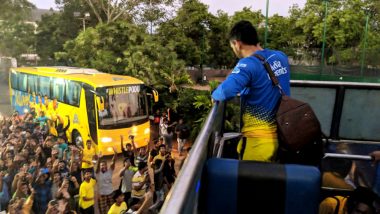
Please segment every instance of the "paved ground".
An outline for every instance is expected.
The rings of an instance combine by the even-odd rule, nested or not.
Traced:
[[[0,79],[4,81],[0,81],[0,113],[1,115],[5,115],[10,116],[12,111],[10,103],[10,99],[9,92],[8,82],[7,82],[2,79]]]

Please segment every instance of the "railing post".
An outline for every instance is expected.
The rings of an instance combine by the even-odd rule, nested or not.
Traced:
[[[266,3],[266,13],[265,28],[265,37],[264,35],[265,39],[264,48],[267,48],[267,44],[268,28],[268,18],[269,4],[269,0],[267,0]]]

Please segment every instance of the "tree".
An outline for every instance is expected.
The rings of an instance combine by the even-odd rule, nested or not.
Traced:
[[[337,63],[338,58],[332,57],[333,50],[348,50],[358,46],[361,42],[364,30],[365,16],[365,10],[368,6],[367,3],[360,0],[332,0],[328,2],[328,14],[326,22],[327,27],[326,42],[326,48],[331,51],[327,51],[328,62]],[[322,47],[323,35],[324,14],[325,10],[324,3],[319,0],[309,0],[305,5],[304,9],[301,10],[301,14],[299,18],[296,22],[297,26],[301,27],[305,36],[305,48],[309,49]],[[342,55],[350,58],[354,58],[358,57],[357,53],[352,55]],[[347,61],[346,57],[340,60]]]
[[[63,44],[67,41],[75,38],[83,28],[81,20],[74,16],[74,13],[79,13],[82,17],[86,12],[90,12],[91,10],[87,5],[83,4],[83,0],[57,0],[56,3],[60,11],[49,15],[44,15],[41,20],[38,24],[37,33],[36,39],[37,53],[41,59],[39,63],[43,65],[55,65],[56,63],[54,60],[54,53],[63,51]],[[89,18],[85,20],[87,27],[94,26],[98,23],[95,17],[92,13]]]
[[[216,68],[229,68],[233,67],[236,61],[236,57],[234,55],[233,51],[231,50],[228,37],[230,28],[230,20],[228,14],[222,11],[218,11],[217,15],[212,17],[210,21],[210,25],[209,48],[208,52],[209,60],[209,66]]]
[[[196,0],[186,0],[178,11],[176,17],[160,25],[157,31],[162,44],[170,44],[174,46],[179,59],[185,60],[186,65],[191,66],[196,66],[201,64],[199,63],[207,64],[209,57],[204,53],[207,53],[209,48],[208,39],[210,32],[210,25],[211,15],[208,11],[208,6]]]
[[[276,14],[269,18],[268,23],[268,40],[269,48],[274,49],[285,51],[289,52],[289,48],[293,48],[292,45],[293,32],[292,25],[289,18],[283,17]]]
[[[127,19],[131,18],[132,12],[134,8],[138,5],[140,1],[138,0],[85,0],[85,2],[89,5],[97,19],[99,23],[110,23],[115,21],[119,19]]]
[[[15,57],[19,59],[21,54],[26,53],[34,52],[35,48],[34,35],[34,25],[27,23],[26,21],[30,14],[31,10],[34,6],[29,2],[25,0],[2,0],[0,10],[0,55]]]
[[[35,8],[33,4],[26,0],[0,0],[0,6],[1,4],[0,11],[0,20],[2,20],[6,22],[11,22],[15,23],[18,22],[23,21],[30,16],[31,10]]]
[[[175,0],[141,0],[139,4],[136,8],[134,14],[136,14],[134,20],[136,24],[148,26],[148,32],[153,33],[154,29],[162,23],[174,17],[174,12],[177,6],[177,1]]]
[[[99,23],[109,23],[114,22],[118,20],[125,20],[134,21],[135,23],[144,24],[150,23],[155,25],[159,23],[169,16],[169,12],[172,7],[175,0],[84,0],[90,7],[93,13],[96,17]]]
[[[149,35],[145,31],[143,27],[128,23],[119,21],[108,24],[100,24],[94,28],[88,28],[85,32],[81,32],[76,39],[66,42],[65,46],[65,52],[56,53],[57,60],[64,60],[67,64],[82,67],[90,67],[98,69],[102,71],[111,73],[129,75],[142,79],[146,84],[151,85],[157,88],[165,88],[170,90],[170,92],[176,92],[178,85],[185,83],[190,83],[190,76],[185,72],[183,61],[177,59],[177,55],[171,46],[162,46]]]
[[[10,56],[19,59],[21,54],[34,53],[35,49],[35,37],[34,33],[35,27],[30,24],[21,22],[17,23],[1,22],[0,25],[0,55],[6,56]]]

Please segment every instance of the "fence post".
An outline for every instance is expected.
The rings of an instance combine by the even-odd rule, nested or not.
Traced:
[[[322,52],[321,67],[321,71],[320,75],[322,75],[324,66],[325,45],[326,41],[326,24],[327,20],[328,6],[328,0],[324,0],[325,4],[325,12],[324,23],[323,34],[322,43],[323,41],[322,46]]]
[[[361,68],[360,72],[362,78],[363,75],[364,64],[366,52],[367,40],[368,29],[369,15],[367,14],[366,18],[366,22],[364,36],[364,47],[362,52],[361,63]]]

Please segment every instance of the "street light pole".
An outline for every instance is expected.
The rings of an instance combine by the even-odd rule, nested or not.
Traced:
[[[150,33],[152,36],[152,23],[153,25],[152,21],[152,17],[150,17]],[[149,6],[151,11],[149,12],[152,12],[152,4],[151,0],[149,2]]]
[[[84,32],[86,29],[86,25],[85,27],[86,23],[86,18],[87,20],[90,16],[90,13],[86,12],[83,17],[79,17],[81,16],[81,13],[79,12],[75,12],[73,13],[74,17],[76,17],[81,20],[82,20],[83,30]]]
[[[321,69],[321,74],[320,72],[321,76],[323,71],[324,65],[324,57],[325,51],[326,35],[326,27],[328,8],[328,0],[324,0],[325,4],[325,15],[324,20],[323,37],[322,50]]]
[[[205,21],[203,21],[199,24],[201,24],[202,30],[201,47],[201,52],[200,63],[201,79],[201,84],[205,83],[204,82],[204,74],[203,69],[204,57],[205,41],[205,32],[207,25]]]
[[[267,44],[268,28],[268,18],[269,4],[269,0],[267,0],[266,3],[266,14],[265,29],[265,40],[264,47],[267,48]]]
[[[201,79],[201,84],[205,83],[204,82],[203,71],[203,66],[204,50],[204,29],[202,29],[201,47],[201,54],[200,63]]]

